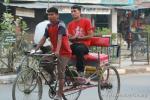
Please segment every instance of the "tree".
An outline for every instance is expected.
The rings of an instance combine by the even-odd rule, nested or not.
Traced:
[[[26,22],[20,17],[15,18],[11,13],[5,12],[2,17],[2,22],[0,24],[0,43],[1,41],[0,48],[0,67],[3,66],[7,66],[8,70],[12,71],[14,69],[15,61],[16,63],[18,58],[20,60],[19,56],[20,56],[22,52],[21,50],[25,48],[26,48],[24,45],[24,48],[22,46],[24,42],[24,34],[27,32],[24,32],[28,29],[27,26]]]

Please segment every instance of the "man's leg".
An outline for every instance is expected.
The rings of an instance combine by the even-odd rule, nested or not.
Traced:
[[[127,40],[128,47],[127,48],[129,51],[130,47],[130,40]]]
[[[88,51],[88,47],[83,44],[79,43],[75,43],[77,44],[72,44],[71,47],[73,54],[77,55],[76,56],[77,64],[76,62],[77,71],[80,72],[84,72],[84,66],[85,68],[84,61],[84,55],[87,54],[88,54],[89,50]]]
[[[57,68],[58,70],[58,76],[59,84],[59,88],[57,94],[58,97],[62,97],[64,84],[64,80],[66,67],[68,63],[69,59],[68,57],[59,57],[58,61],[59,59]],[[58,99],[53,99],[56,100]]]
[[[43,59],[41,64],[41,68],[42,66],[46,72],[47,71],[49,73],[50,81],[49,79],[49,84],[54,83],[52,82],[56,80],[56,76],[54,72],[55,68],[55,66],[50,63],[51,64],[47,63],[50,62],[54,60],[54,58],[50,56],[48,58],[47,56],[42,58]]]

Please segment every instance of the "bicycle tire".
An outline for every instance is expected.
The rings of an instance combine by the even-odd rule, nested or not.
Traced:
[[[81,93],[82,89],[82,85],[73,86],[73,83],[72,82],[68,84],[68,81],[67,83],[65,82],[64,90],[63,97],[64,100],[78,100],[79,97]]]
[[[98,91],[99,99],[102,100],[117,100],[119,96],[120,90],[120,78],[118,72],[115,67],[110,66],[109,68],[109,66],[103,69],[102,70],[100,74],[100,76],[98,82]],[[116,78],[116,80],[113,79],[112,81],[111,78]]]
[[[74,72],[73,72],[69,69],[67,70],[70,76],[65,78],[64,93],[63,91],[64,95],[63,93],[63,99],[66,100],[78,100],[79,97],[81,93],[83,88],[82,89],[83,85],[81,84],[76,83],[73,77]]]
[[[17,76],[13,84],[12,92],[12,96],[13,100],[35,100],[36,97],[38,98],[36,100],[41,100],[42,96],[43,89],[42,88],[42,83],[41,79],[33,69],[29,68],[28,69],[21,71]]]

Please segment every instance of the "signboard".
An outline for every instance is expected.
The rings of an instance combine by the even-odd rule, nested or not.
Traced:
[[[19,16],[31,17],[34,18],[35,17],[35,13],[34,10],[30,9],[22,8],[16,8],[16,15]]]
[[[134,4],[135,3],[137,5],[141,4],[142,2],[142,0],[135,0]]]
[[[47,1],[52,2],[69,2],[69,0],[36,0],[39,1],[44,1],[49,2]]]
[[[143,2],[150,2],[150,0],[143,0]]]
[[[25,1],[23,2],[27,1],[25,2],[34,1],[40,1],[38,0],[10,0],[13,1],[21,1],[19,2]]]
[[[16,37],[13,35],[9,35],[7,36],[6,36],[4,40],[6,44],[7,43],[15,43],[16,41]]]
[[[93,3],[100,4],[101,2],[101,0],[69,0],[69,2],[76,3]]]
[[[118,4],[121,5],[119,4],[124,5],[129,5],[134,4],[134,0],[102,0],[101,3],[102,4],[116,4],[114,5]]]
[[[84,14],[110,14],[111,12],[111,10],[106,8],[93,8],[83,7],[81,11],[83,15]],[[59,6],[57,7],[60,13],[71,13],[71,8],[67,6]]]

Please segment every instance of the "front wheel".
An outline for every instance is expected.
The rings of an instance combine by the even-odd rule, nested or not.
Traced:
[[[111,67],[107,67],[103,69],[100,71],[100,76],[98,82],[98,93],[100,100],[117,100],[120,92],[120,78],[117,70],[115,69],[117,68]]]
[[[17,76],[14,82],[12,92],[12,96],[13,100],[41,100],[42,96],[42,83],[41,79],[33,69],[29,68],[28,69],[21,71]]]
[[[78,83],[75,77],[73,77],[77,75],[76,72],[76,71],[69,69],[67,69],[65,73],[66,73],[65,84],[63,90],[64,94],[63,95],[63,99],[66,100],[78,100],[79,97],[83,89],[83,85]]]

